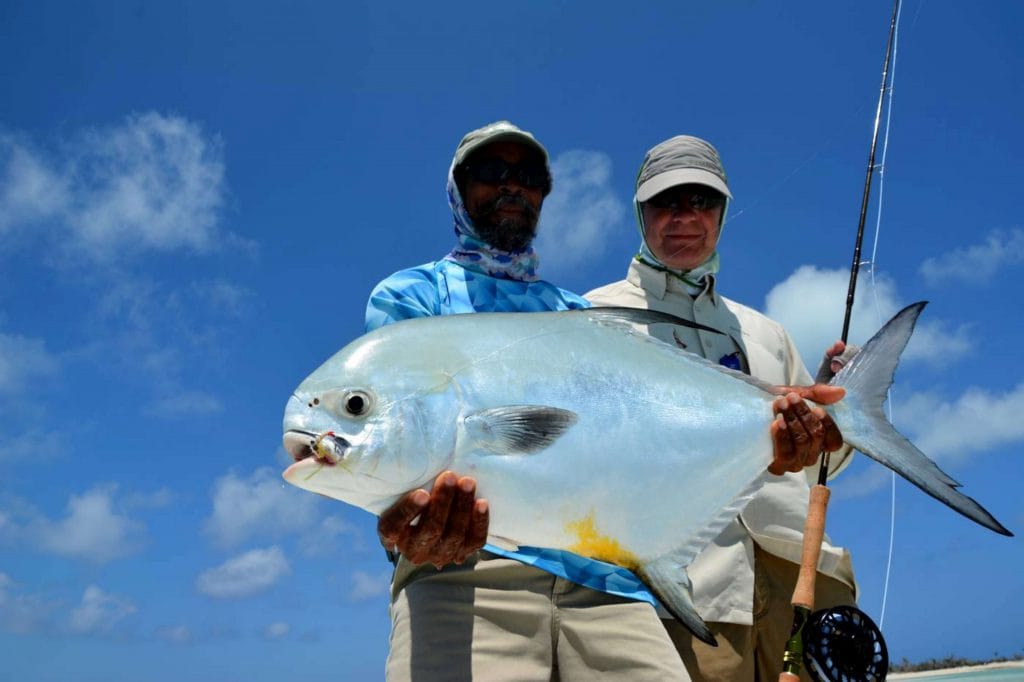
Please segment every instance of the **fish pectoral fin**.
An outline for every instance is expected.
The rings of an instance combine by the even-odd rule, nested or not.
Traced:
[[[548,406],[526,405],[509,405],[481,410],[466,417],[465,424],[468,433],[476,443],[497,454],[532,454],[543,450],[556,440],[579,419],[573,411]]]
[[[712,646],[718,646],[714,636],[697,612],[692,600],[692,586],[684,567],[670,557],[664,557],[650,563],[642,564],[635,572],[670,613],[702,641]]]

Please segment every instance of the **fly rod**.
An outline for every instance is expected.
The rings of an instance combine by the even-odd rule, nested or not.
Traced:
[[[888,656],[881,633],[867,615],[854,607],[842,606],[813,613],[816,576],[830,494],[827,484],[829,453],[823,453],[817,484],[811,488],[803,539],[800,570],[791,602],[794,608],[794,621],[783,657],[783,669],[778,682],[799,682],[801,669],[805,662],[808,675],[816,682],[846,680],[884,680],[888,671]],[[892,15],[882,72],[882,80],[875,117],[850,275],[841,340],[847,342],[860,264],[864,230],[869,202],[881,116],[895,40],[900,0],[895,0]]]

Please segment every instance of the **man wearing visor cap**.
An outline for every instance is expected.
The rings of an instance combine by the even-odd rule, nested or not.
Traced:
[[[668,324],[652,324],[647,331],[662,340],[775,385],[798,386],[813,383],[784,327],[754,310],[722,296],[717,289],[720,262],[717,247],[731,193],[717,149],[701,138],[679,135],[657,145],[646,153],[635,186],[635,209],[642,242],[624,280],[590,291],[585,297],[595,305],[646,308],[665,312],[725,332],[719,335]],[[793,467],[770,480],[737,518],[701,552],[688,569],[697,609],[715,635],[719,646],[711,648],[665,614],[664,622],[693,680],[776,680],[781,670],[782,656],[792,623],[791,598],[799,566],[809,487],[817,478],[817,465],[800,471]],[[820,607],[854,603],[855,584],[849,553],[825,540],[820,561],[815,604]],[[793,394],[777,399],[778,407],[791,406],[771,427],[776,452],[799,449],[793,438],[809,415],[825,419],[819,408],[809,408]],[[838,342],[826,352],[826,366],[837,372],[845,346]],[[844,446],[832,466],[849,461],[850,449]],[[813,456],[801,464],[814,465]]]

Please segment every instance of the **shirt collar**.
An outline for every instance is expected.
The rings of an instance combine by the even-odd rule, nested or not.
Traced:
[[[658,270],[634,258],[627,273],[627,281],[634,285],[639,287],[659,300],[664,300],[669,293],[690,296],[684,284],[666,272]],[[716,277],[713,273],[704,276],[708,285],[695,299],[708,297],[713,305],[717,306]]]

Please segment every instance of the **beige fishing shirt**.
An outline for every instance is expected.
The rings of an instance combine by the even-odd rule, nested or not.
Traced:
[[[595,305],[646,308],[668,313],[723,331],[721,335],[668,324],[651,324],[646,332],[713,361],[747,370],[752,376],[775,385],[809,385],[813,382],[785,328],[756,311],[716,294],[713,276],[703,293],[693,298],[678,279],[634,260],[625,279],[593,290],[584,296]],[[769,553],[799,565],[803,529],[810,485],[817,481],[818,467],[772,478],[743,511],[688,567],[697,610],[706,621],[749,625],[753,623],[754,561],[753,541]],[[849,552],[833,545],[826,535],[818,570],[856,589]],[[849,463],[850,451],[847,447],[838,460],[834,452],[831,468],[837,471]]]

